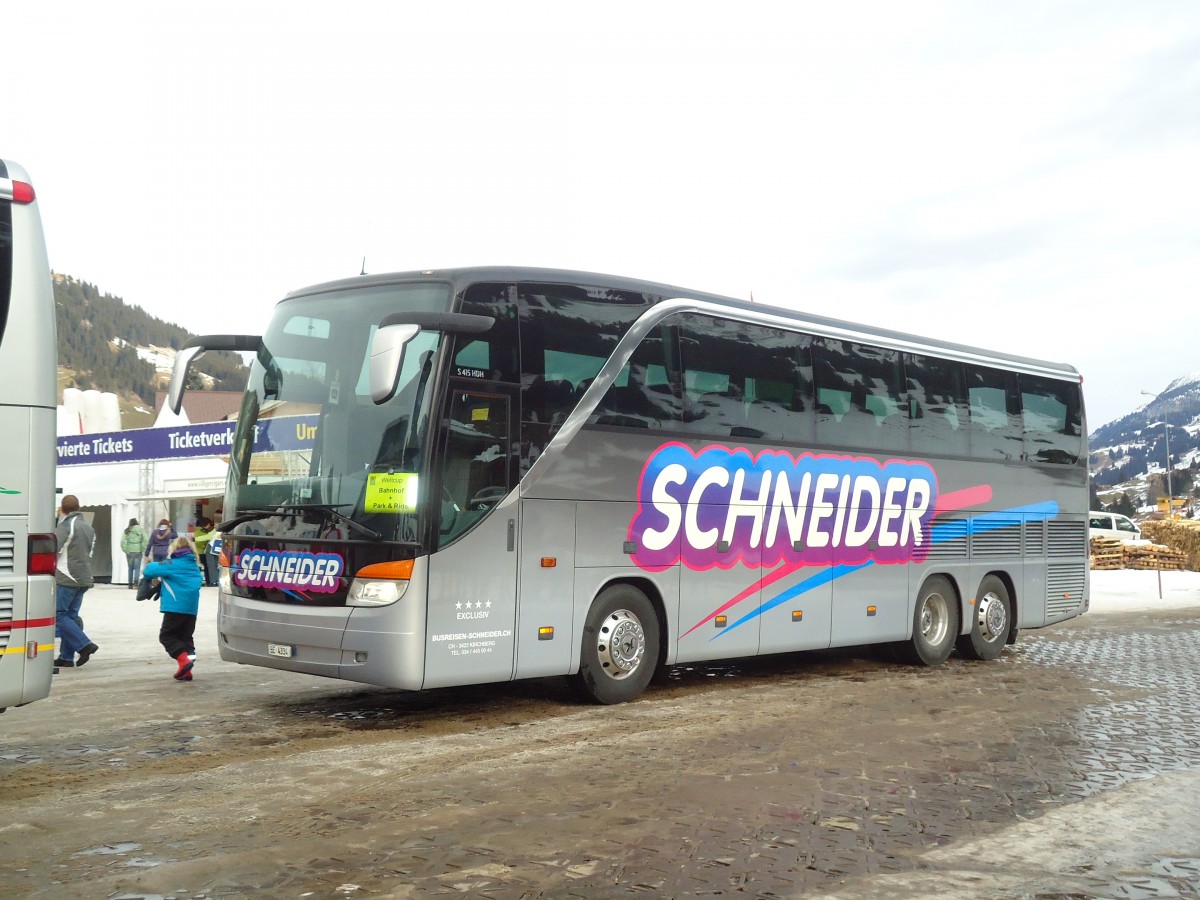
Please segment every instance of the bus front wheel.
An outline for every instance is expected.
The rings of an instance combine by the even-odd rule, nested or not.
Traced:
[[[959,628],[959,603],[957,593],[949,580],[942,576],[933,576],[923,584],[914,611],[913,632],[911,640],[897,646],[901,659],[914,665],[936,666],[946,661],[954,647]]]
[[[988,575],[982,581],[978,589],[969,632],[958,637],[958,649],[964,656],[978,660],[992,660],[999,656],[1007,642],[1012,622],[1012,602],[1004,582],[994,575]]]
[[[574,679],[575,690],[585,699],[602,704],[614,704],[633,700],[642,693],[650,681],[657,666],[659,650],[659,622],[653,606],[641,591],[629,585],[617,584],[603,590],[593,603],[584,627],[580,668]]]

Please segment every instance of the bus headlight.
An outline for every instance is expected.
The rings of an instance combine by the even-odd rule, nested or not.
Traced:
[[[356,578],[352,583],[347,598],[348,605],[365,606],[379,606],[391,604],[399,600],[405,594],[409,581],[379,581],[365,580]]]
[[[351,584],[347,598],[347,604],[354,606],[380,606],[396,603],[406,592],[412,574],[414,561],[409,559],[369,565],[359,570]]]

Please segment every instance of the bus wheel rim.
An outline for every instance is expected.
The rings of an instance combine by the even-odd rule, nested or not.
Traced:
[[[646,644],[644,629],[639,619],[630,610],[616,610],[605,620],[600,629],[597,650],[602,670],[613,679],[619,680],[629,677],[637,670],[645,654]]]
[[[940,645],[945,639],[949,626],[949,608],[946,600],[940,593],[932,593],[925,598],[921,608],[920,627],[922,636],[926,642],[932,646]]]
[[[993,592],[988,592],[980,601],[978,619],[980,633],[985,640],[992,641],[998,639],[1007,628],[1007,618],[1004,604],[998,595]]]

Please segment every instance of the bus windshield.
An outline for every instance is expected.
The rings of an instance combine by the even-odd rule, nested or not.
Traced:
[[[450,306],[450,289],[444,284],[390,284],[298,297],[280,302],[253,364],[233,444],[230,490],[226,496],[225,521],[242,520],[236,533],[299,539],[417,542],[428,480],[423,477],[431,395],[430,381],[442,341],[440,333],[422,330],[407,346],[397,390],[390,401],[378,406],[371,399],[368,365],[372,337],[385,316],[398,312],[444,312]]]

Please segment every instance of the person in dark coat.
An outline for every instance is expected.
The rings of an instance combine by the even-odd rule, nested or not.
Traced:
[[[56,571],[56,634],[60,639],[59,653],[54,662],[54,668],[71,668],[84,665],[99,648],[85,633],[80,612],[83,596],[94,584],[91,566],[91,556],[95,542],[95,533],[81,513],[78,498],[74,495],[64,495],[60,508],[60,517],[56,529],[58,552]]]
[[[145,553],[145,559],[160,563],[165,560],[171,551],[171,544],[179,536],[172,527],[169,520],[164,518],[159,522],[157,527],[150,534]]]

